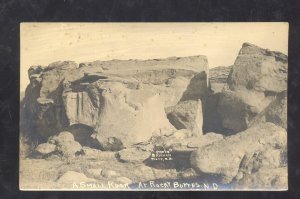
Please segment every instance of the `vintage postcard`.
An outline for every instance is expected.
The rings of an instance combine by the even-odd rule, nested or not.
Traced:
[[[105,191],[186,190],[194,191],[244,190],[288,190],[287,149],[287,85],[288,63],[288,23],[20,23],[21,73],[20,98],[20,169],[19,177],[21,190],[68,190]]]

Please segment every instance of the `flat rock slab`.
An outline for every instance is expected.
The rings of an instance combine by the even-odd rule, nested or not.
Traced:
[[[151,154],[150,153],[149,151],[144,151],[134,148],[130,148],[128,149],[124,149],[118,152],[119,158],[120,161],[122,162],[139,163],[140,163],[144,161],[149,158]]]

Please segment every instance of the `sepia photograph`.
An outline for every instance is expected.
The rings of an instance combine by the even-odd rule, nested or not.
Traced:
[[[197,22],[153,23],[59,23],[26,22],[20,24],[20,83],[19,190],[118,191],[229,191],[242,190],[261,191],[288,190],[287,131],[288,30],[290,24],[283,22],[267,22],[203,23]]]

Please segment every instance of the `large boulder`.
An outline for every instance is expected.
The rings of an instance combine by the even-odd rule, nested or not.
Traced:
[[[74,136],[69,132],[66,131],[62,132],[57,135],[53,136],[49,138],[48,143],[50,143],[56,145],[56,151],[62,155],[64,157],[68,158],[72,158],[76,156],[76,154],[80,153],[82,149],[82,147],[78,142],[74,140]]]
[[[44,141],[58,132],[73,129],[69,132],[76,132],[75,139],[83,143],[84,136],[77,136],[81,130],[88,140],[92,136],[100,148],[107,150],[119,150],[123,147],[149,139],[154,134],[169,134],[174,129],[167,119],[164,109],[175,105],[181,100],[197,99],[204,96],[207,91],[207,82],[208,66],[206,56],[194,56],[190,57],[180,58],[173,57],[165,59],[145,60],[131,60],[125,61],[121,60],[101,61],[90,62],[77,65],[75,62],[67,61],[53,63],[45,67],[38,66],[30,68],[29,73],[31,82],[27,88],[22,109],[22,128]]]
[[[103,91],[102,96],[102,103],[103,101],[102,109],[99,116],[100,118],[95,129],[97,133],[96,137],[102,149],[107,150],[119,150],[130,145],[148,140],[155,135],[164,135],[172,133],[175,128],[169,123],[164,110],[164,105],[158,94],[151,95],[150,91],[149,93],[142,96],[127,89],[123,85],[119,83],[120,84],[110,85],[109,86],[110,91]]]
[[[211,145],[205,146],[192,153],[190,159],[192,167],[198,172],[207,174],[220,176],[223,183],[229,183],[238,173],[241,162],[245,155],[252,157],[254,153],[258,153],[263,152],[267,150],[280,150],[285,151],[287,146],[287,135],[286,130],[282,128],[275,125],[271,123],[263,123],[248,129],[235,135],[230,136],[225,139],[218,141],[212,143]]]
[[[191,130],[192,134],[197,137],[203,134],[202,128],[203,122],[202,104],[200,99],[196,100],[197,101],[192,100],[182,101],[180,102],[176,105],[172,107],[166,108],[167,116],[172,125],[177,129],[187,129]]]
[[[248,43],[244,43],[234,64],[227,79],[227,83],[224,87],[218,102],[218,112],[220,115],[223,128],[230,130],[233,132],[238,132],[246,129],[250,126],[251,120],[269,105],[276,97],[280,92],[287,90],[287,56],[281,53],[267,50]]]
[[[232,91],[233,90],[243,89],[254,90],[264,92],[273,92],[277,93],[283,91],[287,89],[287,56],[279,52],[271,51],[267,49],[263,49],[259,47],[249,43],[244,43],[235,62],[228,78],[228,85]]]

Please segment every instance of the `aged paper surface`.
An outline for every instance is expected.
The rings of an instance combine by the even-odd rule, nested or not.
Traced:
[[[287,190],[287,119],[288,23],[21,23],[21,29],[20,129],[20,189],[27,190],[163,190]]]

